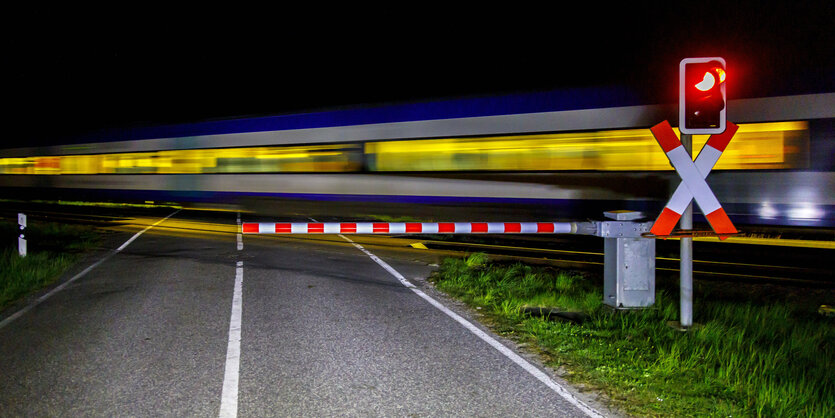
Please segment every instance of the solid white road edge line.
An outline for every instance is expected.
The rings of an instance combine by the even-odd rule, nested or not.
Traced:
[[[566,389],[554,381],[550,377],[527,361],[468,321],[428,295],[418,289],[401,274],[385,262],[355,242],[340,233],[339,236],[350,243],[368,256],[401,282],[405,286],[435,307],[450,317],[497,350],[502,354],[521,367],[566,400],[590,417],[603,417],[603,415],[577,398]]]
[[[243,262],[238,260],[236,268],[236,273],[230,323],[226,361],[220,408],[219,417],[224,418],[232,418],[237,417],[240,356],[242,303]]]
[[[120,252],[141,235],[150,229],[158,225],[178,213],[182,209],[179,209],[137,233],[115,250],[71,278],[37,299],[30,304],[11,315],[0,322],[0,329],[1,329],[53,295],[67,287],[67,286],[85,275],[108,259],[112,256]]]

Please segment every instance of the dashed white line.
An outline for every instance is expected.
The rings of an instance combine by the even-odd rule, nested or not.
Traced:
[[[238,212],[237,215],[237,250],[239,251],[243,250],[242,231],[242,225],[240,212]]]
[[[232,418],[237,417],[240,356],[242,303],[243,262],[238,260],[237,264],[230,323],[226,361],[220,408],[219,417],[224,418]]]
[[[401,282],[405,286],[410,289],[419,296],[463,326],[471,332],[494,348],[547,386],[570,403],[590,417],[604,417],[602,414],[580,400],[540,370],[514,352],[465,319],[417,288],[402,275],[384,261],[342,234],[338,235],[350,243],[368,256]]]
[[[242,305],[243,261],[238,261],[236,265],[236,272],[233,296],[225,369],[221,398],[221,405],[218,417],[225,418],[233,418],[237,416],[240,360],[241,327]],[[237,212],[237,250],[242,251],[243,247],[240,212]]]

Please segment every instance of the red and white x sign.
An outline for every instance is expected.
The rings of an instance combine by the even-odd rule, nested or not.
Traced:
[[[716,234],[733,234],[738,232],[706,182],[705,179],[718,160],[739,127],[731,122],[727,122],[726,130],[722,133],[710,136],[706,144],[694,162],[689,155],[668,122],[665,121],[651,128],[652,133],[670,160],[682,181],[649,232],[657,236],[669,236],[684,211],[694,198]]]

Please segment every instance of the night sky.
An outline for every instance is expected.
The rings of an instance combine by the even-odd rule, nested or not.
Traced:
[[[123,127],[155,125],[235,117],[293,113],[376,104],[555,90],[576,87],[622,86],[635,91],[647,104],[676,102],[678,62],[684,57],[721,56],[728,61],[730,98],[753,97],[835,91],[835,1],[777,3],[761,2],[731,8],[721,2],[689,2],[672,10],[663,4],[631,2],[623,7],[599,6],[587,8],[506,10],[502,4],[454,12],[447,5],[409,4],[398,10],[336,10],[324,5],[306,10],[291,10],[283,6],[267,10],[94,8],[88,10],[39,8],[7,11],[3,19],[3,99],[5,103],[3,148],[54,143],[60,137]]]

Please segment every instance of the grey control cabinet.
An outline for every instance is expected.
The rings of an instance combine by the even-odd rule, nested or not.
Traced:
[[[655,303],[655,238],[642,238],[641,233],[649,232],[653,222],[634,222],[642,217],[642,212],[622,211],[605,212],[605,216],[614,221],[602,221],[599,226],[599,235],[604,238],[604,304],[620,309],[649,307]]]

